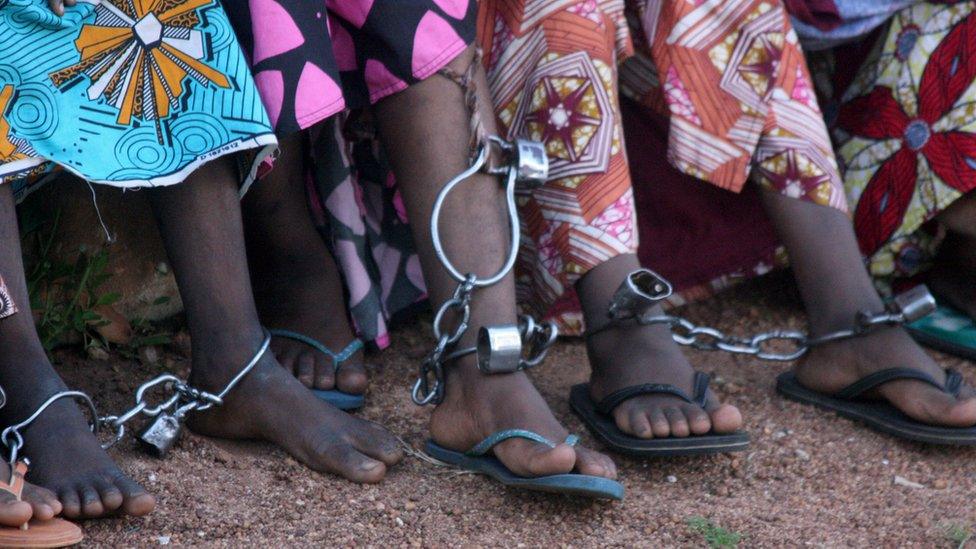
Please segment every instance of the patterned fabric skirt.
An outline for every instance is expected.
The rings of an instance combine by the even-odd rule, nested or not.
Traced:
[[[59,18],[50,11],[45,0],[9,0],[0,6],[0,183],[12,181],[20,199],[39,184],[38,174],[58,166],[90,181],[126,188],[178,184],[200,165],[219,156],[248,149],[260,149],[257,156],[270,152],[276,140],[227,18],[215,0],[155,0],[134,3],[123,0],[104,0],[96,4],[80,2]]]
[[[630,42],[621,1],[550,2],[538,9],[530,2],[484,0],[479,3],[478,22],[479,38],[501,133],[508,137],[523,136],[545,142],[550,157],[552,178],[546,187],[518,197],[523,223],[523,244],[516,272],[520,302],[531,311],[557,320],[563,333],[578,333],[583,326],[572,283],[594,266],[620,254],[637,251],[633,201],[617,101],[616,66],[621,57],[630,54]],[[330,149],[334,156],[327,169],[318,169],[312,183],[312,208],[343,269],[354,321],[363,338],[386,343],[386,320],[425,299],[425,289],[399,192],[368,121],[360,116],[340,123],[334,130],[340,141],[337,147],[323,140],[314,154],[321,159]]]
[[[750,180],[787,196],[846,211],[847,203],[840,174],[807,65],[782,0],[736,0],[701,3],[666,2],[650,0],[637,5],[630,18],[643,41],[636,54],[620,68],[621,89],[628,100],[626,126],[640,222],[640,260],[669,278],[680,291],[670,302],[675,305],[706,297],[736,281],[767,272],[786,260],[754,191],[744,185]],[[665,146],[670,167],[648,156]],[[736,193],[723,193],[702,187],[700,179]]]
[[[631,177],[650,202],[659,201],[658,178],[673,176],[673,184],[686,194],[737,198],[738,194],[704,190],[700,179],[738,193],[750,177],[789,196],[842,209],[847,208],[834,157],[806,67],[784,8],[779,1],[742,0],[698,5],[655,1],[591,0],[532,2],[483,0],[479,7],[478,28],[499,127],[507,137],[522,136],[544,141],[552,162],[553,178],[546,186],[519,200],[524,240],[516,274],[520,305],[557,321],[563,334],[579,334],[583,328],[573,284],[588,270],[620,254],[638,250],[638,228]],[[342,157],[343,170],[313,179],[313,207],[343,266],[350,293],[375,304],[353,318],[365,338],[384,338],[384,319],[424,297],[423,285],[394,181],[366,124],[346,124],[335,131],[344,140],[334,152]],[[660,119],[660,141],[638,132],[624,148],[624,126],[617,94],[634,99],[629,115]],[[365,238],[350,244],[332,228],[339,217],[364,227]],[[666,154],[669,172],[628,169],[630,164]],[[655,232],[641,228],[641,258],[661,242]],[[772,259],[775,240],[748,261]],[[349,205],[355,202],[359,215],[351,221]],[[355,270],[346,267],[348,257],[355,255]],[[707,224],[705,210],[699,211],[697,222]],[[618,64],[630,58],[621,70],[618,89]]]
[[[941,239],[934,217],[960,197],[976,189],[976,57],[976,1],[949,3],[926,2],[901,10],[886,27],[866,41],[817,58],[815,66],[834,77],[820,79],[832,118],[833,132],[850,202],[854,205],[854,222],[861,250],[868,257],[870,269],[884,291],[897,279],[911,277],[927,267]],[[844,67],[860,67],[854,71],[843,71]]]
[[[347,108],[365,107],[432,75],[460,54],[474,39],[475,0],[327,0],[321,3],[302,0],[223,0],[233,25],[251,62],[255,79],[278,136],[283,136],[309,127]]]

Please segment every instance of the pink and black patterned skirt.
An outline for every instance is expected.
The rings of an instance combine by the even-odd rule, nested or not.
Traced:
[[[477,2],[473,0],[327,0],[323,3],[304,0],[224,0],[224,5],[244,49],[250,58],[255,79],[277,134],[281,136],[306,128],[347,108],[365,107],[431,76],[455,58],[474,40]]]

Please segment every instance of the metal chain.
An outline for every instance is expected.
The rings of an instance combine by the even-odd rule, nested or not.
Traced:
[[[16,424],[7,427],[0,434],[0,440],[8,451],[8,461],[12,473],[18,459],[20,450],[24,445],[24,440],[21,431],[27,427],[52,405],[59,400],[67,398],[78,399],[85,403],[91,413],[90,427],[93,433],[98,433],[100,426],[100,421],[95,405],[88,395],[79,391],[61,391],[54,394],[47,399],[26,419]]]
[[[177,376],[170,374],[163,374],[143,384],[136,390],[135,405],[119,415],[99,416],[97,409],[90,396],[83,392],[71,390],[58,392],[49,397],[26,419],[3,430],[0,434],[0,442],[7,448],[9,461],[12,470],[24,445],[22,430],[31,424],[54,403],[62,399],[70,398],[82,401],[90,411],[90,427],[93,434],[98,435],[104,427],[113,431],[112,439],[102,445],[102,449],[108,449],[120,441],[126,433],[126,424],[140,415],[153,418],[172,411],[172,415],[179,423],[191,410],[202,411],[222,404],[224,399],[258,363],[269,347],[271,338],[269,333],[265,331],[262,345],[251,360],[219,393],[215,394],[195,388]],[[164,386],[169,392],[169,396],[154,405],[147,399],[147,392],[157,386]]]
[[[891,310],[879,313],[864,311],[858,312],[851,328],[812,337],[801,331],[779,330],[758,333],[750,337],[731,336],[713,327],[698,325],[678,315],[656,314],[642,311],[670,296],[671,291],[668,282],[652,271],[642,270],[630,275],[641,274],[660,287],[666,287],[664,291],[653,294],[623,283],[612,301],[607,323],[587,334],[592,335],[627,322],[635,322],[640,325],[665,325],[670,329],[674,341],[681,345],[705,351],[719,351],[756,357],[764,360],[786,362],[798,359],[813,347],[836,341],[863,336],[881,328],[905,324],[926,316],[935,309],[935,301],[925,286],[919,286],[895,297],[889,306]],[[776,351],[771,348],[777,342],[793,346],[789,351]]]
[[[113,431],[113,439],[103,445],[104,450],[112,447],[122,439],[126,432],[126,424],[141,414],[151,418],[170,412],[179,422],[191,411],[204,411],[214,406],[220,406],[228,393],[257,365],[268,349],[271,339],[270,333],[265,331],[261,346],[250,361],[219,393],[215,394],[193,387],[181,378],[171,374],[163,374],[140,385],[135,394],[135,405],[120,414],[98,417],[98,423]],[[147,398],[147,392],[157,386],[162,386],[170,395],[154,406]]]
[[[529,317],[520,317],[517,326],[496,326],[480,328],[478,347],[455,349],[469,327],[471,301],[474,290],[497,284],[512,271],[519,251],[521,232],[515,197],[517,184],[530,188],[541,186],[548,179],[548,160],[543,144],[522,140],[508,142],[487,134],[480,116],[478,90],[475,82],[481,54],[480,49],[464,74],[449,69],[440,71],[441,75],[456,83],[464,93],[464,101],[471,117],[470,132],[472,153],[469,167],[446,183],[437,195],[431,212],[430,229],[432,244],[436,256],[448,273],[458,284],[453,296],[438,308],[433,321],[435,347],[421,362],[418,378],[411,389],[412,400],[419,405],[440,403],[444,398],[445,364],[469,354],[478,354],[478,366],[484,373],[508,373],[540,364],[558,334],[554,324],[540,325]],[[491,276],[481,277],[473,273],[463,274],[449,259],[442,243],[439,224],[442,210],[449,194],[459,185],[478,172],[505,177],[504,185],[510,237],[510,243],[505,260],[500,269]],[[453,311],[457,316],[456,324],[449,332],[444,325],[446,316]],[[527,346],[529,350],[528,356],[523,356],[522,349]],[[488,342],[486,349],[482,349],[483,339]],[[495,343],[504,344],[504,348],[496,348]]]
[[[442,401],[444,393],[444,364],[461,357],[480,351],[476,348],[453,350],[469,328],[471,297],[475,290],[496,284],[511,272],[516,261],[520,245],[521,231],[515,198],[516,188],[519,184],[538,185],[544,182],[548,168],[547,159],[541,145],[520,141],[508,143],[492,135],[480,145],[477,156],[470,167],[446,183],[437,196],[432,209],[430,227],[432,244],[435,254],[445,269],[458,284],[453,296],[439,307],[434,317],[433,331],[436,342],[434,349],[422,361],[418,378],[411,391],[412,400],[419,405],[436,404]],[[505,175],[506,210],[510,232],[510,244],[503,266],[491,276],[480,277],[472,273],[462,274],[449,259],[441,241],[439,225],[442,210],[449,194],[461,183],[480,171],[495,175]],[[539,325],[532,317],[522,316],[516,329],[523,344],[527,344],[530,350],[527,357],[518,357],[515,367],[502,370],[508,372],[535,366],[543,361],[548,350],[558,335],[555,325],[550,323]],[[498,168],[487,167],[493,146],[497,148],[506,163]],[[457,323],[449,332],[444,325],[445,319],[451,310],[458,315]],[[515,351],[521,355],[521,346]]]

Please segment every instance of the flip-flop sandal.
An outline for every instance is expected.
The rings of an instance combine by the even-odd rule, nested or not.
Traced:
[[[669,384],[644,384],[627,387],[614,392],[595,404],[591,397],[588,383],[576,385],[571,388],[569,400],[571,408],[598,440],[609,448],[617,452],[637,457],[660,457],[734,452],[745,450],[749,444],[749,435],[741,431],[725,434],[716,433],[678,437],[643,439],[623,432],[616,425],[611,413],[619,404],[635,396],[651,394],[665,394],[676,396],[689,403],[705,408],[709,377],[706,373],[696,372],[694,382],[694,399],[679,388]]]
[[[66,547],[80,543],[84,538],[81,528],[75,524],[61,518],[55,518],[50,520],[42,521],[34,519],[19,528],[0,526],[0,547],[21,548],[41,548]],[[11,493],[20,501],[24,485],[24,476],[28,466],[23,462],[18,462],[15,467],[12,482],[8,484],[0,481],[0,490]]]
[[[335,353],[317,340],[299,333],[282,329],[269,329],[272,336],[295,340],[305,344],[326,355],[332,360],[336,379],[338,378],[338,372],[343,362],[347,361],[365,345],[360,339],[355,339],[339,352]],[[365,400],[363,395],[347,393],[336,389],[330,390],[310,389],[316,396],[321,399],[341,410],[353,410],[363,407]]]
[[[908,440],[939,445],[976,445],[976,427],[962,428],[929,425],[910,418],[888,402],[881,400],[869,400],[862,398],[865,393],[889,381],[905,379],[922,381],[954,396],[958,395],[963,383],[962,376],[954,370],[946,369],[946,382],[944,386],[925,373],[918,370],[906,368],[890,368],[873,373],[849,385],[834,395],[820,393],[803,387],[791,371],[777,377],[777,391],[788,398],[835,412],[841,416],[861,422],[874,429]]]
[[[461,469],[486,475],[506,486],[530,490],[602,499],[623,499],[625,489],[619,482],[601,477],[574,473],[560,474],[537,477],[521,477],[512,472],[496,458],[489,454],[495,445],[512,438],[521,438],[544,444],[554,449],[558,445],[534,432],[521,429],[510,429],[496,432],[485,439],[466,453],[447,449],[430,440],[426,443],[426,452],[432,457]],[[579,438],[570,434],[564,443],[575,446]]]
[[[976,361],[976,322],[968,316],[949,306],[940,305],[935,312],[906,326],[909,332],[918,342],[933,349],[958,356],[969,360]]]

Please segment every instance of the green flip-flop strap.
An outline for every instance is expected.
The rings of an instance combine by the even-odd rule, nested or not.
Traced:
[[[350,359],[353,355],[364,347],[363,341],[357,338],[352,341],[338,353],[334,352],[318,341],[303,334],[283,329],[269,329],[272,336],[282,337],[303,343],[313,348],[331,358],[333,362],[334,371],[338,371],[342,363]]]
[[[493,447],[502,442],[514,438],[520,438],[529,440],[543,444],[551,448],[555,448],[557,444],[549,439],[535,432],[523,429],[509,429],[499,431],[487,437],[468,451],[466,455],[474,457],[484,456],[491,451]],[[578,436],[571,434],[565,439],[564,443],[574,447],[580,441]]]

